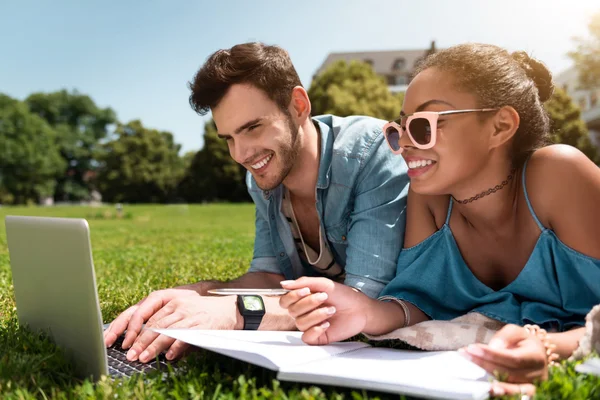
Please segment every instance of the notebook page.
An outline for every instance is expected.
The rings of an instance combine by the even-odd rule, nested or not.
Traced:
[[[282,380],[327,384],[380,390],[434,398],[454,398],[459,399],[486,398],[489,390],[488,375],[485,370],[465,359],[455,352],[421,352],[370,347],[336,356],[322,362],[288,366],[280,371],[278,378]]]
[[[301,341],[302,332],[292,331],[251,331],[217,330],[171,329],[151,329],[157,332],[192,345],[203,348],[263,367],[271,369],[276,371],[283,367],[298,364],[303,364],[324,359],[350,351],[362,348],[368,347],[367,343],[355,342],[336,343],[324,346],[310,346]]]

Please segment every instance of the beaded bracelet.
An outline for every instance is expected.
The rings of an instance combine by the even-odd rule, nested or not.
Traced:
[[[555,353],[556,345],[551,343],[547,337],[547,331],[543,329],[536,325],[526,324],[524,328],[528,334],[532,336],[536,336],[543,344],[546,350],[546,354],[549,366],[555,366],[559,364],[555,361],[559,359],[559,355]]]

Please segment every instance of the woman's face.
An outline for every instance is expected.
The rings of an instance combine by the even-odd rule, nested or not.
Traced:
[[[403,150],[402,155],[408,164],[411,187],[416,193],[434,195],[451,193],[453,187],[481,170],[487,161],[490,150],[489,140],[494,130],[492,113],[471,112],[459,114],[439,115],[436,131],[430,133],[436,136],[434,146],[429,149],[418,149],[404,131],[400,140],[400,145]],[[409,116],[414,113],[424,111],[435,112],[455,110],[480,109],[475,96],[459,89],[452,74],[430,67],[418,74],[408,87],[401,114]],[[417,136],[417,128],[423,126],[424,120],[410,122],[409,129],[413,125],[415,133],[413,137]]]

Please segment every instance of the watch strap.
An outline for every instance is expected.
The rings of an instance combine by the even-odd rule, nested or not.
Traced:
[[[242,315],[244,322],[243,330],[258,330],[259,327],[261,323],[263,316],[261,315],[245,315],[247,316]]]
[[[243,330],[258,330],[263,318],[265,313],[264,308],[264,303],[262,297],[258,296],[262,304],[263,309],[263,313],[250,313],[245,309],[243,299],[244,295],[238,295],[237,299],[237,303],[238,309],[243,320]]]

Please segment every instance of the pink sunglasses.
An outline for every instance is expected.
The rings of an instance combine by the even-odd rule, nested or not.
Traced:
[[[403,116],[397,120],[389,122],[383,127],[383,131],[388,144],[394,154],[400,154],[404,150],[400,144],[400,140],[404,131],[407,133],[409,138],[416,148],[421,149],[429,149],[435,146],[436,140],[437,125],[439,117],[444,115],[459,114],[477,112],[487,112],[499,110],[496,108],[485,108],[479,109],[452,110],[437,112],[425,111]]]

